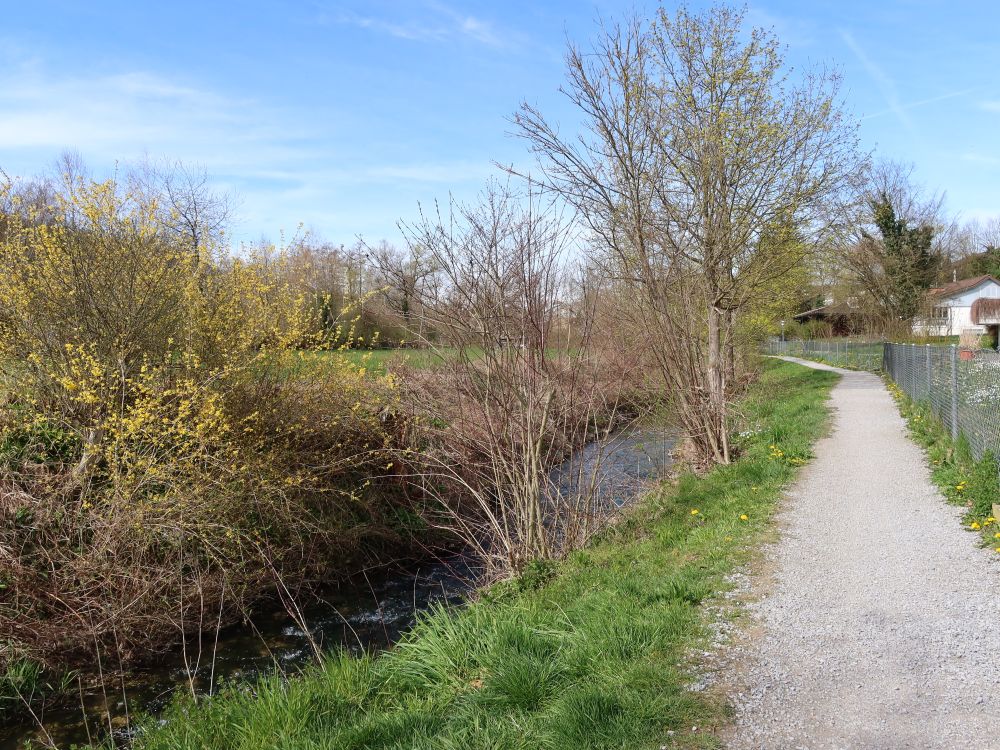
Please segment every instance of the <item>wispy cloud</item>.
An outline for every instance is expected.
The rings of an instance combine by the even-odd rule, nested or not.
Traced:
[[[915,126],[907,111],[907,107],[901,103],[895,83],[887,73],[870,57],[849,31],[841,29],[840,34],[841,38],[858,60],[879,89],[887,105],[887,112],[894,114],[905,129],[913,135],[916,131]]]
[[[206,90],[141,71],[97,75],[49,74],[38,65],[16,67],[0,73],[0,149],[61,148],[72,147],[97,153],[102,156],[115,154],[119,157],[152,146],[210,153],[209,143],[224,133],[248,141],[267,138],[269,125],[254,118],[262,110],[251,101],[232,99]]]
[[[970,95],[976,91],[976,88],[968,88],[902,104],[897,108],[891,108],[863,116],[861,120],[867,120],[898,112],[898,108],[905,110],[909,110],[930,104]],[[996,111],[1000,111],[1000,103],[994,103],[998,106]]]
[[[478,183],[492,170],[489,162],[475,163],[461,159],[360,159],[349,137],[330,132],[328,120],[255,99],[232,96],[192,82],[138,70],[95,74],[51,70],[39,59],[13,58],[0,68],[0,166],[16,176],[37,173],[63,149],[77,150],[98,172],[148,156],[175,158],[206,167],[216,179],[217,187],[239,193],[243,204],[242,228],[251,236],[263,229],[293,228],[300,220],[309,224],[326,223],[328,230],[350,236],[362,229],[361,218],[373,225],[395,221],[396,215],[384,216],[385,207],[373,208],[370,217],[358,217],[354,198],[362,189],[374,193],[402,192],[412,196],[411,205],[443,189]],[[330,211],[331,204],[345,207],[342,212]]]
[[[495,23],[473,15],[461,12],[446,4],[432,1],[409,6],[408,13],[393,12],[393,17],[380,16],[369,11],[362,13],[349,10],[341,10],[320,13],[321,22],[349,25],[406,40],[441,43],[462,40],[497,49],[511,48],[524,41],[520,34],[498,28]],[[414,8],[420,9],[414,17]]]

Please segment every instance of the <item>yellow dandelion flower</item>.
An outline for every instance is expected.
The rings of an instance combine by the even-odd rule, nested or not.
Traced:
[[[749,516],[746,514],[741,514],[739,518],[740,518],[741,521],[747,521],[749,520]]]
[[[977,522],[972,522],[970,525],[970,529],[975,530],[977,530],[981,528],[980,524]]]
[[[699,512],[701,512],[697,509],[691,509],[690,511],[690,515],[695,516],[699,515]]]

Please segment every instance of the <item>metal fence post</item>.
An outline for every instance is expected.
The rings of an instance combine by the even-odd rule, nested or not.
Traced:
[[[930,343],[925,345],[927,380],[927,398],[929,402],[932,397],[932,380],[931,357]]]
[[[958,436],[958,391],[957,368],[957,347],[954,345],[951,346],[951,431],[953,440],[957,440]]]
[[[907,351],[907,379],[906,389],[911,398],[916,400],[914,371],[915,355],[915,344],[909,343]]]

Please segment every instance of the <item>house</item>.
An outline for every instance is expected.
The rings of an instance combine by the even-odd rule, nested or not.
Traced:
[[[935,336],[953,336],[969,330],[979,333],[985,333],[987,328],[973,319],[972,309],[977,300],[986,299],[1000,299],[1000,281],[989,275],[979,276],[953,282],[928,291],[929,314],[925,317],[913,319],[913,333]]]

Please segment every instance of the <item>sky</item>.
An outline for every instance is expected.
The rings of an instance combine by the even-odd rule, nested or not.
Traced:
[[[97,175],[145,157],[180,161],[207,169],[218,189],[236,194],[239,207],[232,236],[243,241],[286,238],[308,230],[321,240],[351,245],[359,238],[402,243],[397,221],[411,221],[436,201],[473,199],[499,163],[531,168],[524,144],[512,135],[509,118],[523,100],[537,106],[571,132],[578,120],[560,93],[567,39],[586,47],[600,20],[653,11],[658,4],[639,0],[513,0],[485,2],[474,0],[269,0],[215,1],[0,0],[0,168],[10,175],[33,175],[50,169],[61,151],[77,151]],[[1000,4],[980,2],[766,0],[747,4],[749,23],[775,30],[794,69],[828,66],[841,71],[845,104],[859,121],[863,149],[915,165],[915,177],[930,190],[946,193],[948,208],[966,220],[1000,216],[1000,39]]]

